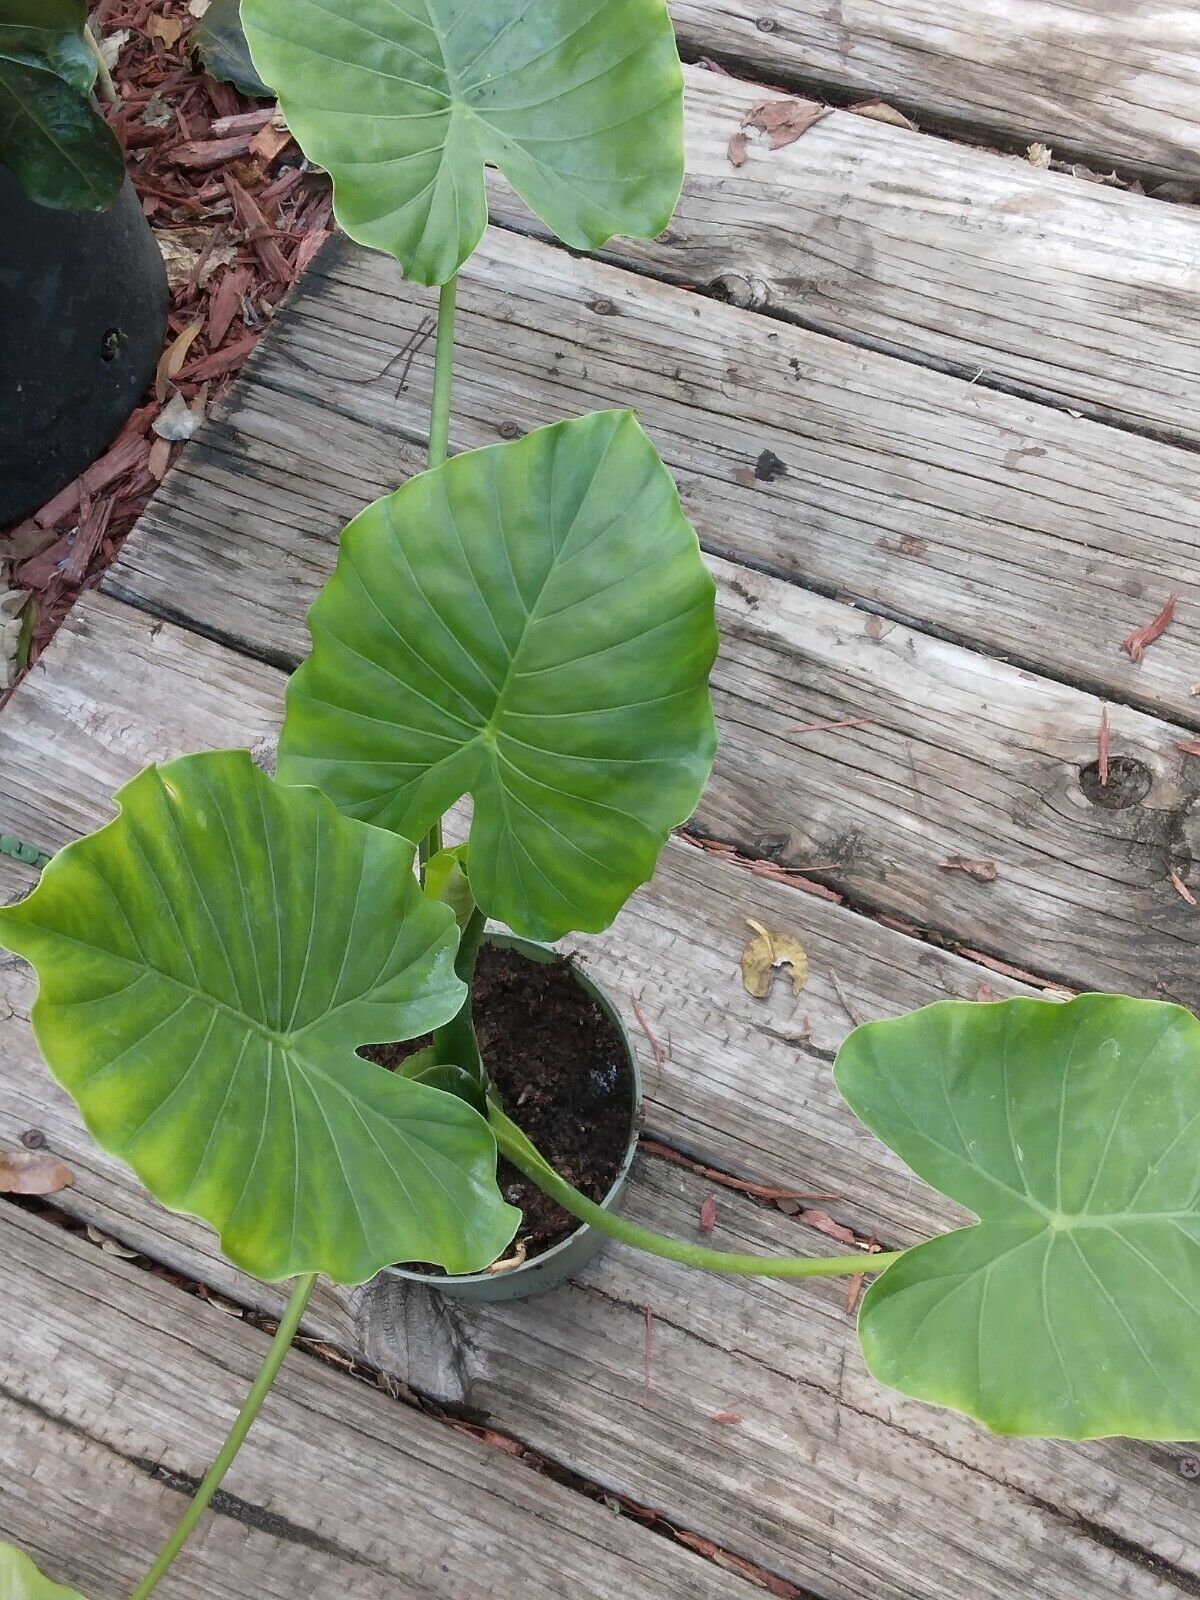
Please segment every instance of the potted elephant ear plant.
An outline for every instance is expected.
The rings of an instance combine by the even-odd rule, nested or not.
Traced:
[[[631,415],[602,412],[446,466],[458,273],[487,226],[485,167],[496,165],[540,219],[569,247],[599,249],[615,232],[650,237],[667,226],[683,181],[682,72],[665,0],[434,0],[415,8],[380,0],[348,0],[334,11],[312,0],[243,0],[242,19],[253,60],[306,154],[331,173],[338,222],[359,243],[390,253],[407,279],[440,289],[427,475],[362,514],[345,534],[337,575],[314,609],[315,656],[294,684],[281,750],[281,776],[320,784],[347,811],[418,840],[429,892],[457,894],[464,930],[459,973],[470,979],[488,915],[528,942],[607,926],[633,887],[648,878],[667,832],[691,812],[707,777],[715,739],[705,680],[716,648],[712,585],[668,474]],[[469,1012],[407,1062],[384,1050],[377,1058],[448,1087],[451,1042],[463,1057],[457,1084],[482,1108],[488,1082],[501,1081],[596,1200],[615,1199],[632,1156],[639,1091],[635,1058],[617,1012],[585,979],[512,939],[483,951],[491,1079],[483,1072]],[[559,1240],[571,1223],[511,1167],[502,1175],[506,1192],[544,1212],[508,1266],[458,1290],[491,1297],[545,1288],[579,1266],[599,1240],[588,1232]],[[467,791],[476,800],[471,852],[441,852],[440,814]],[[543,1070],[538,1081],[521,1081],[521,1058]],[[346,681],[362,648],[362,686]],[[504,1012],[537,1026],[506,1027]]]
[[[155,368],[165,328],[168,292],[165,270],[156,242],[126,175],[121,147],[91,101],[97,81],[108,98],[116,98],[112,81],[87,26],[84,0],[0,0],[0,279],[5,285],[0,301],[0,412],[5,420],[0,452],[0,526],[44,502],[96,457],[134,408]]]

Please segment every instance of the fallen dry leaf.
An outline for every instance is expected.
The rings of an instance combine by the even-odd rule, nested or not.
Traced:
[[[1120,648],[1126,651],[1133,662],[1138,663],[1142,661],[1146,648],[1160,637],[1173,620],[1178,596],[1172,592],[1161,610],[1151,622],[1129,634],[1121,643]]]
[[[154,420],[151,429],[160,439],[172,442],[189,440],[201,424],[202,418],[193,412],[182,394],[177,392]]]
[[[182,19],[155,15],[148,20],[146,31],[150,37],[161,39],[168,48],[173,47],[178,41],[182,32]]]
[[[735,168],[739,168],[744,165],[747,158],[747,138],[745,132],[738,132],[730,137],[727,148],[728,159]]]
[[[147,465],[148,471],[157,481],[161,482],[169,466],[171,446],[171,442],[163,438],[156,438],[150,450]]]
[[[1052,155],[1051,149],[1044,144],[1035,142],[1028,147],[1026,153],[1026,159],[1032,166],[1043,169],[1048,169],[1051,163]]]
[[[86,1228],[87,1238],[104,1252],[125,1260],[132,1260],[137,1258],[139,1253],[90,1224]]]
[[[701,1203],[698,1220],[698,1231],[702,1233],[711,1232],[715,1225],[717,1218],[717,1196],[709,1194]]]
[[[753,919],[745,919],[756,935],[746,946],[740,961],[745,989],[755,998],[766,998],[770,993],[775,969],[786,965],[790,968],[793,994],[798,994],[806,982],[808,967],[807,955],[803,947],[795,937],[786,933],[768,930]]]
[[[856,104],[847,109],[854,114],[914,132],[919,131],[918,124],[895,108],[880,100],[876,99]]]
[[[180,373],[192,344],[205,327],[205,318],[199,318],[188,325],[163,351],[156,370],[155,393],[160,404],[165,404],[168,394],[168,383]]]
[[[121,52],[130,39],[132,30],[128,28],[122,28],[104,36],[100,41],[99,45],[101,57],[105,65],[111,72],[116,68]]]
[[[1176,748],[1183,754],[1194,757],[1200,757],[1200,741],[1192,740],[1180,740],[1176,742]]]
[[[998,874],[993,861],[957,855],[953,855],[938,863],[940,869],[961,871],[981,881],[989,882],[996,881]]]
[[[767,134],[769,148],[774,150],[795,142],[816,123],[829,114],[831,108],[810,101],[798,99],[784,99],[763,102],[753,108],[743,120],[743,126]]]
[[[711,1420],[715,1423],[723,1425],[739,1424],[742,1420],[741,1415],[734,1411],[721,1411],[712,1415]]]
[[[56,1193],[74,1184],[73,1172],[59,1159],[45,1151],[0,1152],[0,1193],[24,1195],[46,1195]]]

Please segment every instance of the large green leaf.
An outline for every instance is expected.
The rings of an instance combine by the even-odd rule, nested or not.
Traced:
[[[83,0],[0,0],[0,57],[29,61],[52,70],[80,94],[85,95],[91,91],[96,77],[96,62],[85,40],[86,7]]]
[[[83,1600],[79,1594],[44,1577],[30,1559],[12,1545],[0,1543],[0,1600]]]
[[[876,1281],[861,1306],[860,1335],[866,1362],[875,1377],[911,1395],[964,1411],[998,1432],[1084,1439],[1111,1434],[1178,1440],[1200,1434],[1196,1350],[1200,1340],[1200,1022],[1178,1006],[1090,994],[1065,1004],[1020,998],[996,1004],[941,1003],[894,1021],[861,1026],[844,1043],[835,1068],[837,1085],[855,1112],[920,1175],[977,1215],[979,1223],[914,1247]]]
[[[114,202],[124,180],[123,156],[114,135],[86,98],[50,68],[0,54],[0,162],[12,170],[31,199],[44,206],[61,209],[103,211]]]
[[[540,430],[518,441],[461,455],[369,507],[344,530],[336,571],[309,612],[314,651],[290,683],[278,772],[285,781],[316,783],[346,812],[415,839],[466,791],[475,797],[467,870],[479,907],[529,938],[605,928],[633,889],[649,877],[669,830],[689,815],[707,779],[716,741],[706,678],[715,655],[714,586],[667,471],[630,412],[605,412]]]
[[[505,1247],[519,1218],[495,1188],[495,1142],[483,1119],[459,1100],[385,1072],[356,1055],[356,1046],[414,1038],[455,1015],[465,992],[452,967],[457,941],[452,912],[425,899],[414,880],[412,847],[386,832],[351,822],[311,789],[285,789],[258,772],[244,752],[221,752],[149,768],[118,792],[119,817],[53,857],[32,895],[0,916],[0,943],[31,961],[41,982],[31,1021],[44,1056],[103,1148],[127,1162],[162,1203],[212,1222],[231,1261],[266,1280],[317,1271],[353,1283],[398,1260],[428,1260],[460,1273],[485,1267]]]
[[[445,282],[472,253],[487,222],[484,163],[496,164],[527,203],[566,244],[596,249],[616,232],[651,237],[666,227],[678,196],[683,174],[682,73],[664,0],[243,0],[243,20],[256,68],[277,91],[288,123],[308,156],[331,171],[339,221],[351,238],[394,255],[409,277],[428,284]]]

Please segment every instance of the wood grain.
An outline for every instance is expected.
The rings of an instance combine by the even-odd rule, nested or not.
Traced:
[[[1044,142],[1107,166],[1114,163],[1150,173],[1196,180],[1200,161],[1200,114],[1194,88],[1200,76],[1200,13],[1186,0],[1135,0],[1123,6],[1108,0],[991,0],[950,7],[934,0],[754,0],[671,0],[670,10],[685,54],[718,56],[774,81],[792,75],[802,83],[829,87],[848,97],[881,96],[929,121],[985,130],[1009,140]]]
[[[1194,210],[1037,168],[1022,158],[917,134],[839,110],[824,116],[796,141],[776,149],[742,125],[756,107],[781,100],[781,93],[692,66],[687,75],[687,172],[682,199],[667,232],[653,241],[612,240],[606,258],[707,288],[744,305],[910,359],[941,365],[987,385],[1003,385],[1125,425],[1154,430],[1195,443],[1200,437],[1200,359],[1192,333],[1200,254],[1200,218]],[[492,218],[525,231],[546,232],[500,177],[489,187]],[[733,166],[729,142],[740,135],[747,141],[742,166]]]
[[[1117,649],[1117,616],[1089,601],[1100,533],[1089,523],[1086,556],[1056,540],[1071,518],[1046,486],[1040,511],[1025,497],[999,548],[982,542],[979,461],[950,444],[941,477],[913,469],[912,493],[928,495],[922,514],[882,539],[875,521],[863,533],[894,575],[890,607],[946,625],[959,598],[972,617],[953,620],[990,650],[1020,647],[1069,678],[1089,653],[1112,698],[1175,680],[1158,698],[1180,706],[1178,724],[1113,705],[1112,754],[1141,764],[1148,791],[1124,810],[1088,800],[1081,775],[1097,758],[1101,703],[1093,695],[719,558],[719,550],[811,583],[815,549],[780,519],[780,504],[803,486],[794,468],[802,451],[823,484],[835,483],[830,461],[811,440],[813,413],[802,413],[788,438],[763,426],[785,468],[766,481],[728,456],[734,390],[699,405],[700,386],[681,382],[671,411],[642,412],[676,470],[720,581],[723,645],[714,680],[723,740],[714,779],[696,814],[702,830],[788,865],[825,868],[828,881],[860,903],[1068,983],[1200,1002],[1200,921],[1173,885],[1172,870],[1186,886],[1200,857],[1200,763],[1178,750],[1197,714],[1199,604],[1181,605],[1176,622],[1139,667]],[[334,276],[299,297],[258,358],[255,383],[207,433],[128,546],[108,588],[286,663],[308,648],[300,618],[329,568],[334,530],[396,467],[413,465],[425,411],[417,382],[397,400],[347,378],[336,391],[313,375],[356,359],[367,375],[382,369],[392,339],[377,327],[395,306],[421,314],[360,252],[334,254]],[[539,373],[514,374],[523,359],[512,319],[532,332],[535,316],[490,283],[488,317],[470,320],[455,410],[467,443],[496,437],[500,363],[509,371],[499,422],[554,415]],[[654,339],[657,353],[643,355],[642,393],[667,357],[668,323],[650,318],[648,297],[679,313],[678,358],[726,362],[715,329],[687,348],[684,336],[703,332],[690,297],[614,273],[613,315],[584,310],[601,331],[594,346],[550,341],[548,377],[575,356],[582,377]],[[518,261],[574,283],[574,315],[596,268],[534,243],[496,239],[491,265],[516,275]],[[961,541],[962,587],[949,605],[945,568],[933,560],[933,501],[953,495],[963,509],[942,521]],[[1182,576],[1194,530],[1172,543],[1153,514],[1141,520],[1142,544],[1200,599],[1195,575]],[[1044,466],[1089,501],[1097,475],[1049,454],[1032,458],[1031,483]],[[1129,584],[1133,521],[1112,525],[1110,574]],[[850,545],[830,530],[825,572],[862,575]],[[1033,407],[1038,421],[1108,439],[1109,430]],[[792,727],[862,718],[869,726],[794,738]],[[1194,456],[1132,438],[1129,442],[1200,473]],[[944,865],[958,857],[994,865],[991,883]],[[948,440],[909,417],[910,437],[937,452]],[[895,431],[878,439],[880,470],[897,472]],[[748,418],[764,411],[762,378],[741,392]],[[870,504],[895,516],[891,476]],[[912,374],[908,365],[859,353],[855,360]],[[1124,496],[1126,461],[1110,462],[1112,487]],[[764,358],[786,366],[786,329]],[[861,485],[842,477],[835,490],[857,505]],[[711,426],[720,477],[696,430]],[[924,556],[898,554],[919,525]],[[971,390],[987,408],[1026,404]],[[725,310],[757,336],[763,319]],[[337,406],[337,445],[327,467],[314,457],[328,454]],[[728,337],[740,364],[748,351]],[[1018,549],[1030,566],[1014,573]],[[395,436],[410,430],[406,454]]]
[[[707,550],[818,589],[1196,727],[1200,724],[1200,568],[1195,506],[1200,499],[1200,457],[917,367],[493,229],[463,276],[452,441],[459,448],[489,444],[536,425],[614,403],[633,404],[680,483],[684,504]],[[250,376],[196,439],[151,507],[106,582],[112,591],[283,661],[307,649],[301,616],[329,563],[331,540],[360,506],[423,465],[430,373],[430,295],[400,284],[390,263],[336,240],[322,256],[255,356]],[[1120,641],[1178,593],[1177,621],[1139,667],[1119,650]]]
[[[216,1504],[171,1571],[168,1591],[182,1600],[292,1600],[295,1596],[483,1600],[498,1590],[528,1600],[579,1594],[602,1600],[662,1590],[695,1600],[747,1600],[757,1592],[748,1582],[514,1460],[296,1351],[287,1360]],[[98,1600],[130,1592],[161,1546],[218,1448],[266,1351],[266,1335],[16,1208],[0,1210],[5,1292],[0,1298],[0,1409],[5,1445],[0,1464],[0,1535],[22,1546],[52,1574]]]
[[[1086,1592],[1156,1598],[1189,1591],[1193,1551],[1187,1536],[1194,1496],[1171,1451],[997,1443],[957,1420],[876,1390],[862,1374],[838,1284],[779,1285],[704,1279],[613,1250],[576,1286],[524,1307],[465,1310],[389,1278],[350,1294],[326,1289],[311,1310],[310,1331],[427,1391],[465,1406],[611,1491],[632,1497],[827,1600],[908,1596],[916,1574],[932,1600],[979,1592],[1015,1600],[1033,1591],[1061,1600]],[[978,987],[980,969],[788,887],[674,842],[656,878],[605,937],[585,942],[591,971],[611,987],[635,1031],[634,995],[665,1056],[657,1065],[645,1035],[639,1041],[648,1080],[650,1129],[784,1182],[841,1194],[824,1208],[863,1231],[904,1242],[961,1221],[961,1214],[906,1173],[836,1102],[827,1057],[854,1021]],[[8,710],[1,775],[26,758],[44,773],[46,799],[24,818],[53,843],[108,816],[108,788],[148,757],[203,743],[204,706],[189,737],[186,706],[196,691],[195,636],[90,595]],[[58,1197],[64,1208],[251,1306],[272,1302],[216,1258],[208,1229],[158,1210],[121,1168],[94,1152],[65,1096],[47,1085],[25,1023],[33,983],[20,963],[5,961],[0,979],[0,1142],[38,1126],[78,1180]],[[809,950],[813,976],[800,998],[778,985],[767,1003],[751,1000],[736,977],[747,913],[796,932]],[[265,738],[281,674],[209,645],[203,672],[214,684],[237,674],[220,740]],[[632,1214],[688,1238],[710,1183],[658,1161],[640,1161],[628,1204]],[[722,1191],[716,1239],[723,1245],[810,1252],[837,1248],[819,1232]],[[95,699],[120,665],[134,687],[114,717]],[[649,1394],[643,1373],[646,1305],[655,1329]],[[58,770],[79,775],[69,805],[59,802]],[[726,1427],[711,1418],[729,1409],[743,1421]],[[10,1531],[36,1535],[31,1516]]]

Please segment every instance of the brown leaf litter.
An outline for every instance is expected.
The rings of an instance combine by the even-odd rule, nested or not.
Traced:
[[[45,1151],[0,1151],[0,1193],[33,1196],[54,1194],[72,1185],[74,1181],[73,1172],[60,1159]]]

